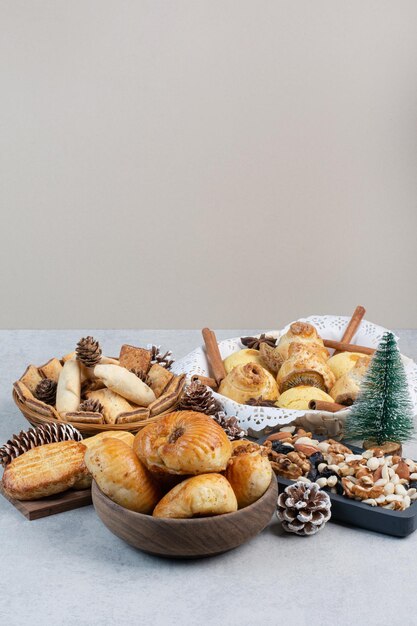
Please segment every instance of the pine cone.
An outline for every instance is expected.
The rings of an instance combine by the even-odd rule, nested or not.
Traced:
[[[245,337],[241,338],[241,342],[246,348],[252,349],[259,350],[262,343],[265,343],[271,347],[275,347],[276,343],[276,339],[271,336],[267,336],[264,334],[262,334],[258,337]]]
[[[94,340],[93,336],[88,336],[83,338],[77,343],[76,352],[76,358],[87,367],[91,368],[98,364],[100,360],[102,355],[102,351],[98,341]]]
[[[136,375],[139,379],[147,385],[150,386],[150,382],[151,382],[149,377],[145,371],[141,369],[134,368],[129,370],[130,371]]]
[[[151,344],[147,344],[147,349],[151,351],[151,365],[157,364],[169,370],[174,362],[174,359],[171,359],[172,355],[172,351],[169,350],[161,355],[160,346],[153,345]]]
[[[262,396],[258,398],[251,398],[245,402],[246,405],[264,407],[272,407],[277,408],[276,404],[274,401],[264,400],[263,401]]]
[[[27,431],[21,431],[18,435],[14,435],[7,443],[0,447],[0,462],[4,467],[15,458],[31,449],[45,444],[68,440],[81,441],[83,438],[81,434],[76,428],[69,424],[55,423],[48,423],[35,428],[31,428]]]
[[[217,423],[221,426],[227,435],[230,440],[235,440],[243,438],[247,435],[246,431],[240,427],[239,423],[236,417],[226,417],[225,413],[219,412],[213,417]]]
[[[79,411],[88,412],[99,413],[103,413],[104,408],[102,404],[96,399],[90,398],[92,399],[87,399],[80,404],[78,409]]]
[[[49,378],[45,379],[40,381],[36,386],[34,394],[37,399],[49,405],[55,406],[56,402],[57,383]]]
[[[282,521],[282,525],[285,531],[301,535],[312,535],[319,531],[331,517],[331,503],[329,495],[324,491],[315,483],[307,483],[299,481],[285,488],[284,492],[279,495],[278,499],[277,516]]]
[[[222,407],[219,401],[213,397],[211,390],[198,380],[191,382],[184,391],[179,403],[178,410],[188,410],[201,412],[212,416],[218,413]]]

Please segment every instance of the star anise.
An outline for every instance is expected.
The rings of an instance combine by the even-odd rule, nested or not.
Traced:
[[[271,347],[275,347],[276,343],[276,339],[272,336],[268,336],[263,333],[258,337],[242,337],[241,342],[246,348],[252,349],[259,350],[262,343],[265,343]]]
[[[244,403],[251,406],[268,407],[272,407],[276,408],[276,405],[274,401],[267,400],[263,400],[261,395],[261,397],[257,398],[251,398]]]

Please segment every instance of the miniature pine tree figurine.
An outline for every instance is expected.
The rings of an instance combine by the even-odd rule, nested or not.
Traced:
[[[347,423],[346,434],[347,438],[357,439],[361,438],[369,440],[370,446],[365,443],[365,447],[379,446],[392,442],[400,444],[410,439],[414,431],[412,406],[408,391],[408,385],[405,371],[395,337],[392,333],[386,332],[383,337],[375,353],[362,383],[360,395],[353,406]]]

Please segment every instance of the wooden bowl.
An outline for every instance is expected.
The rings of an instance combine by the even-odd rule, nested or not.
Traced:
[[[162,519],[131,511],[117,504],[104,495],[94,481],[92,485],[92,500],[97,514],[110,531],[134,547],[153,555],[172,558],[197,558],[217,555],[237,547],[259,533],[268,525],[276,508],[278,490],[276,477],[273,475],[270,485],[264,495],[252,505],[232,513],[209,517],[186,519]]]

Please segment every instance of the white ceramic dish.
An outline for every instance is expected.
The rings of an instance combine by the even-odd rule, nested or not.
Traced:
[[[320,411],[305,411],[263,407],[255,407],[238,403],[217,393],[213,393],[223,404],[225,413],[230,416],[236,416],[243,428],[250,429],[251,434],[263,434],[266,430],[295,422],[299,425],[313,430],[318,434],[323,434],[336,437],[342,434],[344,422],[350,409],[340,411],[336,414]],[[299,319],[309,322],[315,326],[318,332],[323,338],[333,340],[340,340],[349,321],[349,317],[326,315],[328,316],[312,316]],[[182,372],[186,373],[188,378],[196,374],[204,376],[210,376],[209,367],[204,348],[203,345],[176,362],[172,367],[172,371],[177,374]],[[376,348],[387,329],[367,321],[363,320],[351,343]],[[415,414],[417,413],[417,365],[409,358],[403,357]],[[222,359],[244,347],[240,342],[240,336],[219,342],[219,347]],[[266,333],[277,338],[286,333],[290,324],[279,331],[270,331]]]

